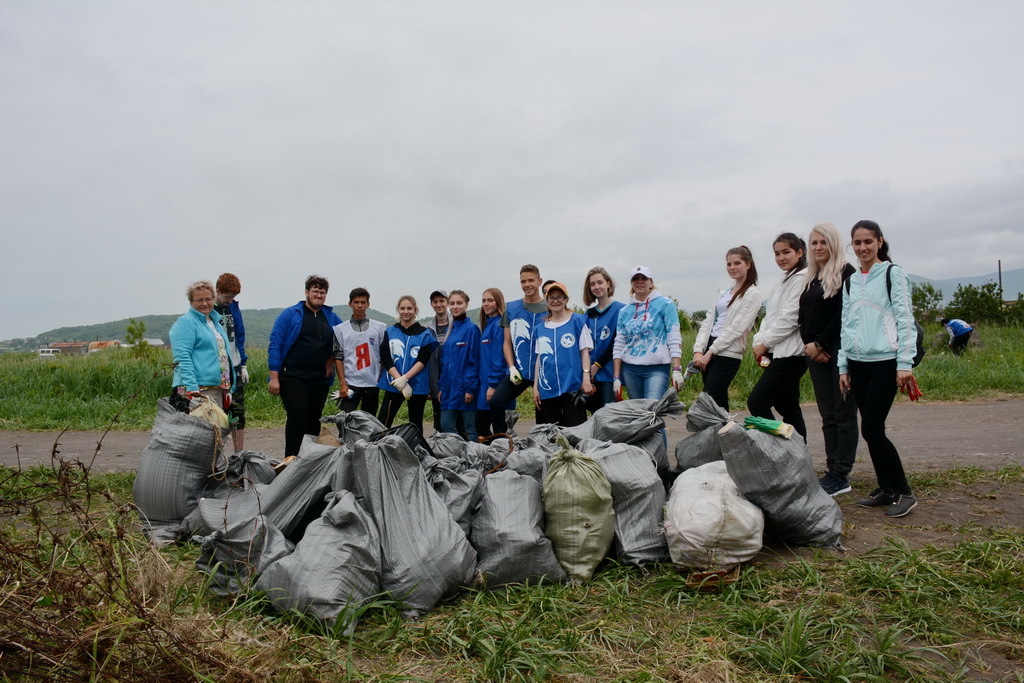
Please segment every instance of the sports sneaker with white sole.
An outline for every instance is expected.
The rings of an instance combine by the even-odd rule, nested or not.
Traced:
[[[819,481],[819,484],[827,494],[834,497],[852,491],[852,487],[847,479],[840,477],[828,471]]]

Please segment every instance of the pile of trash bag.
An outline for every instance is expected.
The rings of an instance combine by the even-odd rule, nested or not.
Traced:
[[[838,546],[834,515],[807,491],[807,467],[813,468],[803,443],[743,430],[715,412],[695,418],[700,430],[714,429],[720,454],[715,463],[685,470],[668,493],[663,474],[669,469],[663,419],[684,413],[685,407],[671,390],[660,400],[629,400],[607,406],[578,428],[538,425],[522,438],[512,434],[487,444],[466,442],[451,433],[424,437],[411,424],[385,429],[373,416],[356,411],[322,418],[338,432],[305,438],[297,456],[277,472],[267,457],[248,451],[225,458],[211,423],[161,404],[149,446],[143,454],[134,492],[145,532],[155,545],[192,540],[200,546],[197,567],[208,575],[211,590],[230,596],[254,589],[263,592],[275,610],[303,612],[347,633],[354,629],[362,606],[382,596],[403,605],[403,615],[414,619],[470,587],[487,589],[508,584],[587,583],[607,556],[634,565],[671,560],[682,568],[717,569],[747,562],[759,552],[765,528],[786,542]],[[765,480],[765,462],[773,463],[773,480]],[[827,520],[808,521],[811,511]]]

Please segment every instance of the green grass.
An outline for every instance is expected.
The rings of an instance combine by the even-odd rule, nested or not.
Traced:
[[[194,566],[197,548],[186,544],[156,552],[144,542],[128,504],[134,473],[92,475],[71,465],[56,470],[40,467],[22,472],[0,467],[0,566],[6,579],[0,590],[0,680],[369,680],[566,681],[589,680],[656,681],[973,681],[986,667],[978,658],[983,646],[1019,663],[1024,653],[1024,536],[1018,528],[955,529],[957,542],[913,548],[897,537],[858,557],[825,551],[795,553],[776,547],[770,560],[745,568],[740,581],[717,594],[686,590],[685,577],[669,564],[637,569],[606,560],[588,585],[511,586],[489,591],[470,591],[413,622],[401,619],[401,605],[382,599],[358,610],[359,625],[349,637],[297,615],[275,615],[259,594],[230,600],[212,596]],[[957,471],[929,475],[939,495],[981,481],[1021,488],[1020,467],[988,473]]]
[[[119,413],[114,429],[150,429],[155,413],[155,400],[170,393],[171,382],[170,351],[163,348],[146,360],[132,358],[127,351],[114,351],[42,362],[30,354],[0,354],[0,429],[60,430],[104,430]],[[931,348],[915,374],[927,401],[955,401],[1024,392],[1024,331],[1015,327],[995,327],[982,329],[983,348],[968,350],[963,357],[954,356],[942,347]],[[269,428],[283,426],[285,416],[280,400],[267,392],[266,350],[251,349],[249,365],[251,380],[246,393],[247,422],[250,427]],[[730,390],[731,404],[741,407],[761,372],[748,354]],[[679,396],[690,405],[703,386],[699,378],[691,378]],[[518,400],[517,409],[526,420],[534,417],[531,393],[525,391]],[[802,380],[801,397],[806,404],[815,401],[808,375]],[[683,350],[691,349],[695,332],[684,333]],[[926,338],[932,339],[939,328],[926,328]],[[433,419],[428,402],[426,420]]]

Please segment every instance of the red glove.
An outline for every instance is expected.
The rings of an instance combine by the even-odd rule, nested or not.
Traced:
[[[910,401],[917,401],[923,395],[918,386],[914,376],[910,376],[906,381],[900,392],[906,393]]]

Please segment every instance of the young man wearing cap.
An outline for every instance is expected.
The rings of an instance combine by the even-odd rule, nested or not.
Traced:
[[[430,304],[435,313],[434,317],[425,325],[426,328],[432,330],[440,345],[435,353],[431,356],[428,367],[430,386],[429,393],[433,414],[433,425],[435,432],[442,432],[441,417],[441,406],[438,396],[441,369],[440,360],[452,321],[448,309],[448,296],[446,291],[436,290],[430,294]],[[464,426],[460,425],[460,432],[465,438]]]
[[[360,410],[376,416],[378,410],[380,390],[377,385],[381,372],[381,364],[379,347],[387,327],[384,322],[369,319],[366,314],[370,304],[370,294],[365,288],[358,287],[351,290],[348,304],[352,312],[351,319],[333,327],[335,337],[334,350],[335,368],[340,382],[338,406],[341,411],[348,412]]]
[[[504,355],[509,373],[498,385],[489,403],[493,423],[498,432],[506,431],[505,406],[533,385],[536,356],[534,345],[537,327],[547,314],[547,307],[541,289],[542,280],[538,266],[527,264],[520,268],[520,285],[524,295],[522,299],[509,302],[500,324],[504,329]],[[543,422],[542,410],[537,408],[537,423]]]

